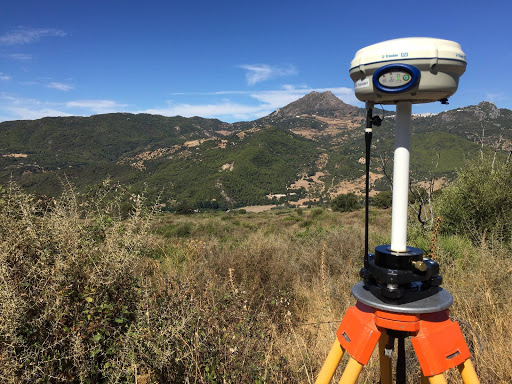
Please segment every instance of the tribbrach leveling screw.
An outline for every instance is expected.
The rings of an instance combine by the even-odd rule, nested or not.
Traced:
[[[470,359],[470,353],[458,324],[449,319],[448,310],[453,301],[452,295],[441,287],[442,281],[438,263],[424,256],[420,249],[406,246],[407,230],[411,120],[411,104],[439,101],[445,105],[457,89],[459,78],[466,70],[466,57],[459,44],[451,41],[431,38],[405,38],[387,41],[366,47],[357,52],[351,64],[350,75],[353,81],[356,97],[366,103],[367,119],[365,132],[366,154],[366,200],[364,265],[360,273],[362,280],[352,288],[352,294],[357,300],[356,305],[348,309],[337,332],[337,337],[316,380],[317,384],[329,383],[344,353],[348,353],[350,357],[339,384],[355,383],[363,367],[367,364],[374,349],[379,343],[381,384],[392,384],[392,354],[396,338],[398,343],[396,374],[396,384],[406,384],[404,338],[410,337],[422,371],[422,383],[447,383],[442,372],[457,366],[465,384],[480,383]],[[374,253],[368,253],[368,212],[370,151],[373,125],[380,125],[381,120],[372,113],[374,104],[396,104],[393,186],[391,244],[377,246]]]

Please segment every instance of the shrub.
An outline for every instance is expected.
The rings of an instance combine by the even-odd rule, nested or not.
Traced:
[[[378,208],[386,209],[391,207],[392,205],[392,192],[390,191],[383,191],[374,196],[371,202],[372,205]]]
[[[362,206],[359,201],[357,197],[354,193],[349,193],[347,194],[343,194],[339,195],[331,201],[331,207],[333,211],[348,212],[354,211],[360,209]]]
[[[239,274],[250,264],[238,282],[229,271],[229,280],[215,277],[227,271],[226,265],[215,257],[205,266],[205,243],[197,240],[176,240],[164,247],[150,231],[153,215],[144,206],[140,196],[133,196],[134,207],[126,220],[121,220],[115,205],[97,207],[97,201],[83,201],[71,190],[44,209],[34,198],[12,185],[0,198],[0,375],[2,383],[147,383],[220,382],[280,382],[282,375],[293,378],[295,370],[278,352],[270,355],[278,330],[274,324],[284,324],[292,298],[289,287],[293,273],[289,272],[286,280],[279,271],[287,265],[283,256],[274,262],[272,257],[273,243],[254,257],[229,260]],[[250,277],[254,282],[244,288]],[[193,225],[185,222],[181,229]],[[231,257],[233,253],[230,249],[225,255]],[[246,255],[242,249],[236,256]]]
[[[194,209],[193,206],[186,202],[185,202],[178,204],[176,207],[176,213],[179,214],[185,215],[188,214],[192,214],[194,213]]]
[[[94,202],[80,201],[70,188],[63,197],[44,209],[32,198],[12,184],[0,205],[0,291],[2,307],[0,311],[0,353],[2,357],[0,368],[1,382],[99,382],[115,373],[126,378],[127,370],[119,374],[115,372],[122,353],[124,336],[135,322],[141,296],[140,285],[141,278],[150,272],[142,256],[149,250],[148,222],[140,196],[132,196],[135,205],[127,220],[118,220],[120,212],[115,198],[110,205],[103,198],[101,208]],[[81,211],[82,207],[88,207],[88,214]]]
[[[186,221],[175,224],[172,224],[158,228],[157,233],[167,238],[180,237],[184,237],[188,236],[192,233],[193,229],[193,223]]]
[[[313,208],[310,213],[311,219],[314,219],[318,217],[324,213],[324,210],[321,208]]]
[[[454,184],[450,187],[445,189],[439,199],[438,204],[439,213],[442,217],[442,231],[449,233],[466,234],[479,243],[486,232],[497,239],[505,239],[510,240],[512,233],[512,166],[500,161],[487,158],[483,158],[468,163],[466,167],[460,171]]]

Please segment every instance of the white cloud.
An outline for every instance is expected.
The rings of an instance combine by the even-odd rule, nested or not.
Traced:
[[[111,100],[77,100],[75,101],[70,101],[64,104],[68,108],[75,108],[88,109],[95,113],[103,113],[118,112],[122,109],[128,106],[127,104],[120,104],[115,101]]]
[[[32,55],[28,54],[18,53],[10,53],[8,54],[2,55],[3,57],[7,57],[7,58],[19,61],[28,61],[32,59]]]
[[[194,105],[188,104],[174,104],[169,102],[167,107],[149,109],[137,112],[142,113],[157,114],[167,116],[174,116],[178,115],[188,117],[198,116],[208,118],[215,118],[225,116],[236,116],[241,119],[247,119],[254,116],[263,116],[266,114],[261,106],[253,106],[229,102],[224,102],[216,104],[198,104]]]
[[[344,87],[313,88],[303,85],[298,87],[291,85],[283,85],[282,89],[265,91],[226,91],[204,92],[175,92],[170,94],[174,96],[193,95],[213,96],[228,95],[248,95],[258,100],[270,103],[279,107],[281,107],[313,91],[320,92],[330,91],[347,104],[362,104],[355,96],[352,88]]]
[[[66,112],[65,112],[49,108],[33,109],[29,108],[17,107],[13,107],[8,109],[10,113],[15,115],[19,119],[25,120],[28,119],[37,119],[45,117],[73,116]]]
[[[503,92],[493,93],[488,92],[487,94],[486,92],[486,100],[487,100],[494,103],[497,102],[502,101],[507,99],[507,98]]]
[[[120,112],[146,113],[173,116],[179,115],[187,117],[198,116],[209,118],[217,118],[228,122],[253,120],[265,116],[313,91],[320,92],[331,91],[342,100],[349,104],[362,106],[361,102],[357,101],[351,88],[342,87],[320,88],[314,88],[303,86],[285,85],[280,89],[255,92],[245,91],[220,91],[208,93],[185,93],[173,94],[182,96],[195,95],[214,96],[214,101],[200,104],[168,101],[164,106],[138,110],[132,106],[108,99],[91,99],[75,100],[64,102],[48,102],[15,96],[0,92],[0,120],[39,118],[45,116],[63,116],[74,115],[87,116],[93,114]]]
[[[0,101],[2,101],[1,105],[39,105],[44,104],[40,101],[35,99],[25,98],[14,96],[4,92],[0,92]]]
[[[73,89],[75,88],[71,85],[63,83],[56,82],[52,82],[47,85],[48,88],[51,88],[63,91],[68,91]]]
[[[15,96],[2,92],[0,92],[0,121],[23,119],[35,119],[48,116],[69,116],[70,114],[64,111],[60,110],[60,106],[56,103],[43,102],[36,99],[26,98]]]
[[[251,64],[249,65],[240,65],[239,67],[247,70],[246,78],[248,85],[253,85],[260,82],[273,78],[284,76],[296,75],[298,72],[295,67],[291,65],[285,66],[273,66],[266,64]]]
[[[12,77],[8,75],[1,72],[0,73],[0,80],[5,81],[12,79],[10,78]]]
[[[92,114],[101,113],[117,112],[128,105],[121,104],[111,100],[80,100],[65,102],[50,102],[29,98],[20,97],[16,95],[8,94],[4,92],[0,92],[0,121],[23,119],[35,119],[48,116],[87,116]]]
[[[291,85],[285,85],[282,89],[256,92],[240,91],[220,91],[209,93],[175,93],[172,95],[210,95],[214,96],[225,95],[247,95],[258,103],[246,104],[229,102],[224,100],[218,103],[192,105],[192,104],[168,102],[167,107],[149,109],[139,112],[172,116],[179,115],[187,117],[196,116],[218,118],[225,119],[229,121],[242,120],[250,120],[265,116],[286,105],[313,91],[320,92],[330,91],[346,103],[353,104],[361,104],[354,96],[352,88],[341,87],[323,88],[295,87]]]
[[[21,26],[17,28],[0,36],[0,45],[14,45],[27,44],[38,41],[44,37],[62,37],[67,36],[66,32],[56,29],[36,29],[21,27]]]
[[[250,94],[253,98],[267,105],[274,110],[282,107],[313,91],[322,92],[330,91],[343,101],[350,104],[354,104],[359,103],[355,97],[351,88],[344,87],[330,88],[310,88],[304,87],[296,88],[292,86],[284,86],[282,90],[276,90],[256,92]]]

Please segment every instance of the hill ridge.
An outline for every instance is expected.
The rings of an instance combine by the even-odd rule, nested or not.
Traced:
[[[353,115],[357,114],[360,109],[354,106],[348,105],[334,95],[331,91],[319,92],[314,91],[283,107],[278,109],[269,115],[269,117],[296,117],[302,115],[315,115],[327,117],[339,117]]]
[[[364,144],[362,138],[365,110],[346,104],[330,92],[313,92],[262,118],[250,122],[226,123],[217,119],[174,117],[146,114],[112,113],[87,117],[56,117],[0,123],[0,183],[7,184],[11,178],[29,191],[53,195],[59,194],[61,182],[66,176],[77,188],[84,190],[91,185],[98,185],[108,177],[137,191],[143,191],[148,185],[152,196],[164,191],[163,198],[166,204],[187,200],[199,207],[226,207],[230,205],[268,204],[267,193],[284,194],[289,202],[295,199],[328,199],[336,194],[350,191],[359,193],[362,185]],[[412,122],[413,138],[411,164],[417,180],[429,176],[450,179],[469,155],[479,153],[482,146],[509,152],[512,148],[512,111],[498,108],[491,102],[482,102],[477,105],[455,109],[428,116],[415,116]],[[390,115],[374,133],[376,147],[373,152],[376,158],[389,156],[393,147],[393,119]],[[373,182],[376,189],[387,189],[377,162],[372,162]],[[431,170],[438,158],[440,166]],[[292,193],[287,191],[298,186],[299,190]]]

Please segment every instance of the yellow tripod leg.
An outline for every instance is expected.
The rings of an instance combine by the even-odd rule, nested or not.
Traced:
[[[427,377],[428,381],[429,384],[447,384],[446,380],[443,374],[442,373],[437,375]]]
[[[343,355],[344,351],[339,342],[337,338],[332,346],[324,363],[321,369],[315,382],[315,384],[328,384],[331,380],[338,365]]]
[[[350,358],[339,382],[339,384],[355,384],[357,380],[362,369],[363,365],[351,357]]]
[[[476,372],[472,363],[471,360],[467,359],[464,363],[458,365],[458,369],[461,375],[464,384],[480,384],[480,382],[476,374]]]
[[[385,355],[385,347],[388,342],[389,337],[385,331],[383,331],[381,336],[379,340],[379,348],[380,370],[380,384],[392,384],[392,362],[390,358]]]

